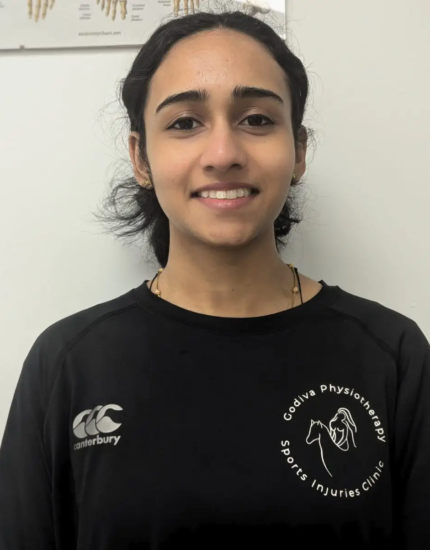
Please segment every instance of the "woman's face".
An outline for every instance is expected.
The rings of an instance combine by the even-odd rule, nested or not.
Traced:
[[[239,246],[261,238],[273,239],[273,224],[286,201],[293,172],[299,177],[305,172],[305,145],[296,152],[291,122],[291,100],[282,69],[264,48],[250,37],[228,30],[218,30],[198,34],[179,42],[171,49],[153,77],[144,114],[147,140],[147,155],[158,200],[170,223],[171,238],[184,238],[198,241],[211,246]],[[242,191],[227,195],[229,200],[223,201],[224,194],[215,198],[196,196],[196,191],[207,186],[206,190],[221,191],[219,184],[233,183],[223,191],[251,186],[253,195],[241,197]],[[138,161],[137,133],[132,133],[130,140],[130,153],[138,181],[142,185],[147,177],[143,163]],[[190,98],[186,101],[174,102],[157,109],[167,97],[191,90],[200,90],[208,95],[205,101]],[[233,97],[233,91],[238,87],[256,87],[273,92],[279,99],[271,97]]]

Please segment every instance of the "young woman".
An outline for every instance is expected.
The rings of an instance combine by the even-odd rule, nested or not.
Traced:
[[[36,340],[25,361],[12,404],[0,453],[0,550],[60,550],[297,548],[315,543],[320,548],[426,548],[429,540],[430,468],[430,345],[415,322],[399,313],[321,281],[312,280],[282,260],[279,251],[295,222],[293,192],[306,170],[307,131],[302,125],[309,84],[303,65],[272,28],[248,14],[226,13],[196,13],[168,22],[155,31],[136,58],[121,90],[130,121],[129,149],[134,176],[112,190],[112,205],[121,189],[129,192],[126,211],[116,210],[116,218],[130,234],[146,234],[161,268],[151,280],[112,300],[80,311],[48,327]]]

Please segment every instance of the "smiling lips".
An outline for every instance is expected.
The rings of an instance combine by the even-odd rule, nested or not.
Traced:
[[[196,199],[202,204],[210,208],[226,210],[231,209],[238,209],[251,203],[260,192],[257,188],[248,183],[242,182],[215,182],[201,187],[195,190],[191,196]]]
[[[210,199],[227,200],[234,200],[236,199],[250,196],[252,194],[252,190],[248,188],[238,188],[240,189],[226,190],[205,190],[197,193],[197,196],[205,199],[210,198]]]
[[[224,190],[208,189],[196,192],[193,196],[202,204],[210,208],[222,210],[238,209],[249,205],[259,194],[258,190],[247,187],[245,188],[240,188]]]
[[[248,197],[256,194],[259,192],[255,187],[248,183],[242,182],[215,182],[198,188],[192,193],[192,197],[195,197],[205,199],[230,200],[235,200]]]

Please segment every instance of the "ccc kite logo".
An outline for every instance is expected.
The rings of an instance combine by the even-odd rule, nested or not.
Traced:
[[[100,437],[100,434],[109,434],[117,430],[123,424],[115,422],[106,414],[108,410],[123,411],[121,406],[114,404],[102,406],[98,406],[93,409],[86,410],[77,415],[73,422],[73,432],[76,437],[85,441],[74,445],[75,450],[84,447],[106,443],[110,443],[117,444],[122,436],[114,436]]]

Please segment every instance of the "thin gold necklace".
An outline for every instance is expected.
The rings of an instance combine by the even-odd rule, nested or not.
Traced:
[[[299,287],[297,285],[297,281],[299,285],[300,287],[300,279],[298,282],[296,278],[297,275],[293,264],[291,263],[286,265],[292,270],[294,281],[292,292],[292,294],[293,292],[291,309],[294,308],[295,300],[296,296],[299,291]],[[160,299],[161,297],[161,292],[158,287],[159,278],[161,273],[163,272],[164,268],[159,268],[159,269],[155,277],[152,281],[150,288],[151,288],[154,281],[155,279],[156,287],[153,294],[156,294]]]

